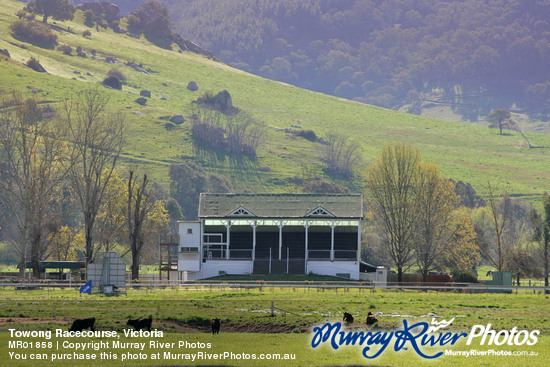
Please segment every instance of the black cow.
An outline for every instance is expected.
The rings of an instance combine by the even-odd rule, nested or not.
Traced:
[[[350,313],[344,312],[343,321],[344,321],[349,324],[353,323],[354,319],[352,315]]]
[[[148,318],[141,318],[133,320],[131,319],[128,320],[126,325],[128,325],[133,326],[136,331],[139,331],[146,328],[149,331],[151,331],[152,320],[152,316]]]
[[[369,312],[366,320],[366,324],[369,325],[373,325],[377,323],[378,321],[378,320],[372,312]]]
[[[220,320],[217,318],[215,318],[211,320],[211,324],[212,334],[219,334],[220,328]]]
[[[69,331],[81,331],[84,329],[88,329],[88,327],[91,331],[95,331],[94,326],[96,318],[91,318],[81,319],[79,318],[74,321]]]

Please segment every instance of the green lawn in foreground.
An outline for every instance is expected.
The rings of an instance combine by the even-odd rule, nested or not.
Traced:
[[[382,290],[335,289],[295,288],[234,289],[229,285],[217,288],[176,287],[164,290],[138,289],[129,289],[126,294],[109,297],[102,294],[80,295],[76,289],[66,290],[53,289],[49,290],[20,291],[5,289],[0,292],[0,318],[57,318],[96,317],[99,329],[122,330],[127,317],[143,317],[151,315],[157,320],[173,321],[203,331],[212,317],[218,317],[228,326],[240,331],[251,325],[269,333],[268,327],[283,331],[305,332],[313,324],[333,320],[341,320],[344,311],[357,315],[359,322],[363,322],[369,311],[410,316],[419,319],[431,312],[445,319],[456,318],[453,326],[469,328],[477,323],[491,322],[495,328],[506,329],[512,323],[518,327],[535,329],[539,328],[546,333],[550,331],[550,303],[548,297],[540,292],[525,291],[518,294],[475,294],[444,292],[429,292]],[[395,326],[396,319],[392,317],[383,317],[380,323],[381,327],[390,328]],[[275,318],[270,315],[271,300],[280,313]],[[54,327],[56,321],[52,321],[47,327]],[[32,327],[45,326],[37,324]]]
[[[142,38],[136,39],[107,30],[91,28],[91,38],[82,37],[82,31],[89,28],[82,24],[82,15],[79,11],[73,22],[57,22],[58,43],[83,48],[89,57],[66,56],[55,50],[41,48],[13,38],[9,29],[15,13],[24,4],[9,0],[4,0],[0,12],[0,48],[8,49],[14,61],[0,60],[1,85],[5,90],[16,89],[52,102],[55,107],[64,98],[72,98],[82,90],[96,88],[111,67],[120,68],[128,79],[122,91],[101,89],[112,101],[111,109],[124,112],[128,118],[130,135],[124,151],[125,165],[137,164],[147,168],[155,179],[168,188],[168,168],[171,163],[189,159],[201,161],[206,169],[229,176],[237,189],[249,188],[257,192],[279,192],[300,191],[292,177],[301,177],[305,167],[320,177],[323,173],[318,151],[322,145],[274,129],[295,126],[314,130],[318,136],[326,137],[329,132],[337,132],[360,143],[363,160],[368,163],[379,154],[383,144],[399,141],[410,143],[422,151],[425,158],[436,163],[446,176],[472,183],[477,190],[483,193],[489,180],[497,187],[510,182],[510,194],[535,202],[548,187],[544,184],[550,177],[550,163],[547,158],[550,145],[550,135],[527,134],[532,143],[547,148],[527,149],[518,133],[501,136],[495,130],[464,124],[446,122],[379,108],[313,92],[258,77],[191,53],[157,48]],[[217,92],[224,89],[230,91],[235,106],[265,122],[268,128],[265,142],[260,146],[257,159],[253,160],[217,155],[213,152],[198,152],[193,147],[187,122],[171,131],[164,130],[165,118],[175,114],[192,115],[192,102],[204,91]],[[115,66],[101,61],[104,56],[115,57],[123,63],[133,61],[152,71],[147,75],[123,65]],[[20,65],[32,56],[38,58],[49,74],[36,73]],[[143,108],[135,103],[141,89],[151,90],[152,96]],[[192,92],[185,88],[190,80],[197,81],[200,91]],[[91,49],[97,52],[97,60],[91,57]],[[23,44],[25,50],[9,43]],[[356,188],[360,186],[359,177],[355,179]],[[68,25],[75,33],[66,32]]]
[[[6,288],[0,292],[0,361],[7,361],[8,327],[20,330],[45,330],[66,329],[75,317],[97,317],[97,330],[114,330],[122,334],[127,318],[152,315],[155,321],[153,327],[166,332],[164,341],[212,342],[211,352],[296,353],[297,361],[288,363],[223,361],[223,365],[245,365],[302,366],[359,364],[409,366],[412,360],[415,365],[462,366],[466,364],[474,366],[512,366],[520,364],[531,366],[544,366],[550,355],[548,344],[550,305],[548,297],[541,294],[523,293],[517,294],[460,294],[448,292],[413,292],[338,290],[319,291],[312,289],[236,290],[229,286],[210,290],[181,287],[163,290],[128,290],[127,294],[113,297],[97,294],[79,296],[75,290],[18,291]],[[491,324],[494,330],[511,330],[514,326],[521,330],[540,330],[542,337],[536,346],[528,347],[466,345],[463,341],[451,350],[488,349],[502,350],[535,351],[540,355],[536,357],[512,357],[490,356],[470,358],[446,356],[431,362],[424,362],[411,351],[387,352],[373,361],[365,361],[357,347],[348,347],[335,351],[325,345],[314,350],[310,347],[312,326],[341,320],[344,310],[357,316],[353,329],[362,330],[365,317],[370,310],[388,315],[395,313],[400,316],[383,316],[379,318],[381,331],[388,331],[401,326],[405,314],[410,322],[431,321],[427,314],[434,313],[446,320],[456,317],[450,330],[467,332],[475,325]],[[217,316],[223,321],[221,334],[214,337],[208,333],[209,319]],[[174,361],[153,362],[146,360],[131,365],[180,365],[185,363]],[[275,302],[276,316],[270,317],[271,300]],[[109,365],[129,365],[126,363],[109,361]],[[200,364],[221,364],[202,360]],[[93,366],[101,363],[86,362]],[[36,365],[49,365],[38,361]],[[68,363],[50,365],[74,365]]]

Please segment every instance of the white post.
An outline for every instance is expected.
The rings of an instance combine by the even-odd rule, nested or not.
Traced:
[[[229,260],[230,258],[230,252],[229,248],[230,244],[230,227],[231,225],[229,221],[228,222],[226,226],[226,260]]]
[[[305,272],[306,276],[308,274],[307,270],[308,258],[308,229],[310,224],[307,220],[304,222],[305,232]]]
[[[200,219],[200,230],[199,249],[199,270],[202,270],[203,265],[202,264],[202,259],[208,257],[209,256],[205,256],[204,251],[203,244],[204,246],[204,220]],[[183,272],[182,275],[183,277]]]
[[[357,251],[357,261],[360,262],[361,258],[361,220],[359,220],[358,223],[358,229],[357,227],[358,233],[358,237],[357,242],[358,240]]]
[[[279,225],[279,260],[283,259],[282,258],[282,229],[283,227],[282,220]]]
[[[252,257],[252,261],[256,260],[255,259],[255,255],[256,239],[256,229],[257,223],[258,222],[254,221],[252,226],[253,228],[253,242]]]
[[[252,265],[251,274],[253,273],[255,258],[256,237],[256,229],[257,223],[255,220],[252,225],[253,229],[253,240],[252,259]]]

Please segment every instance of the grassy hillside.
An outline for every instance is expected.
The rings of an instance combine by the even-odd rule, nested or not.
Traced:
[[[294,176],[300,177],[304,168],[312,169],[318,176],[322,176],[322,165],[317,156],[320,145],[275,129],[296,125],[313,130],[321,137],[334,130],[360,143],[364,161],[368,163],[378,155],[383,144],[398,141],[408,142],[420,149],[425,158],[438,164],[446,176],[470,182],[478,191],[485,192],[484,187],[489,181],[494,185],[509,182],[511,193],[536,202],[542,191],[550,189],[547,183],[550,176],[549,148],[528,149],[518,134],[499,136],[496,131],[481,127],[435,120],[370,106],[313,92],[254,76],[195,54],[159,48],[142,39],[136,39],[99,28],[99,32],[82,24],[82,13],[77,13],[74,21],[52,24],[58,36],[58,43],[82,47],[89,57],[66,56],[54,49],[45,49],[13,38],[8,25],[17,18],[13,14],[24,5],[12,0],[3,0],[0,12],[0,49],[8,49],[13,60],[2,57],[0,63],[0,82],[4,90],[17,89],[55,103],[89,88],[98,88],[111,97],[111,109],[126,112],[129,122],[129,138],[124,152],[125,164],[140,164],[147,168],[156,180],[167,186],[169,163],[190,159],[200,161],[207,170],[227,175],[237,189],[248,188],[258,192],[291,191],[300,189],[291,183]],[[194,150],[187,122],[171,131],[164,129],[165,117],[176,114],[191,115],[192,101],[205,91],[217,92],[224,89],[231,93],[234,105],[266,123],[269,128],[266,141],[260,148],[256,160],[241,159],[204,152]],[[118,68],[129,78],[121,91],[109,90],[99,84],[112,67]],[[108,55],[124,63],[132,61],[151,71],[146,74],[123,65],[116,66],[102,61]],[[49,74],[37,73],[21,65],[32,56],[39,60]],[[527,134],[533,145],[550,147],[550,135]],[[153,92],[145,107],[134,102],[142,88]],[[197,82],[200,91],[192,92],[185,88],[191,79]],[[91,30],[91,37],[83,38],[82,31]],[[91,49],[96,50],[96,60],[91,58]],[[361,183],[355,179],[356,188]]]

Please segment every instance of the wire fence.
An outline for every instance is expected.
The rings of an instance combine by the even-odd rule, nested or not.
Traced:
[[[258,280],[252,281],[185,281],[176,280],[172,281],[162,280],[160,281],[150,281],[142,283],[129,283],[122,289],[155,289],[172,288],[190,290],[205,290],[209,289],[234,290],[248,290],[253,289],[266,290],[298,288],[344,291],[352,289],[366,290],[383,289],[398,291],[414,290],[419,291],[433,291],[470,293],[511,292],[528,291],[538,292],[550,291],[550,287],[535,284],[518,286],[487,285],[480,283],[388,283],[383,285],[372,282],[334,281],[265,281]],[[0,288],[14,288],[18,290],[24,290],[54,288],[80,288],[86,281],[31,280],[33,279],[0,279]]]

